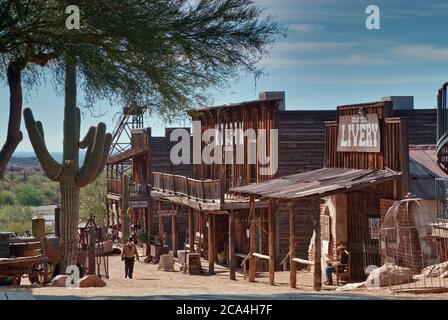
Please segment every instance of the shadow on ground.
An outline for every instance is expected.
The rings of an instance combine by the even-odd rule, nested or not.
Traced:
[[[67,296],[53,296],[41,295],[43,296],[36,295],[34,296],[36,300],[398,300],[401,298],[389,297],[379,297],[363,295],[342,295],[310,294],[294,294],[284,293],[286,294],[264,295],[213,295],[209,294],[187,295],[163,295],[116,297],[118,296],[107,296],[85,297],[71,295]]]

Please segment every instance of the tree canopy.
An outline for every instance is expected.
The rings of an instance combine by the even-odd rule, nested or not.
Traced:
[[[10,155],[22,138],[20,131],[22,100],[22,70],[26,84],[36,84],[42,76],[41,66],[48,66],[53,72],[55,83],[62,83],[63,72],[61,67],[64,57],[76,56],[80,83],[89,103],[106,98],[115,98],[124,103],[134,102],[150,106],[149,111],[165,118],[181,115],[194,106],[203,105],[207,100],[209,88],[218,88],[242,71],[255,72],[258,60],[268,53],[269,47],[282,31],[275,20],[250,0],[79,0],[5,0],[0,3],[0,74],[7,77],[10,90],[10,113],[7,142],[2,150],[0,163],[9,161]],[[70,5],[77,5],[80,10],[80,28],[69,30],[64,26],[67,18],[66,7]]]

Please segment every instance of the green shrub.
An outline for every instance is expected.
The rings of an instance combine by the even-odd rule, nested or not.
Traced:
[[[16,199],[18,203],[24,206],[39,206],[43,204],[43,199],[42,192],[38,189],[31,185],[27,184],[21,184],[23,185],[19,185],[16,189]]]
[[[11,206],[15,204],[15,198],[13,193],[9,191],[3,191],[1,192],[0,193],[0,207],[9,206]]]
[[[30,208],[17,206],[7,206],[0,209],[0,232],[14,232],[20,235],[24,234],[26,230],[31,230],[31,225],[33,214],[33,212]]]

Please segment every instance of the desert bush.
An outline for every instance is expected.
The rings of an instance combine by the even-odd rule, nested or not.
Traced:
[[[11,206],[15,204],[15,198],[13,193],[9,191],[3,191],[1,192],[0,193],[0,207],[9,206]]]
[[[21,184],[23,185],[19,185],[16,189],[16,199],[18,203],[24,206],[39,206],[43,204],[43,199],[42,192],[38,189],[32,185],[28,184]]]

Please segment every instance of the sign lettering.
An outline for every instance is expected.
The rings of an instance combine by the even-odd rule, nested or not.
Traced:
[[[380,143],[381,139],[378,116],[377,114],[368,114],[366,115],[343,116],[339,117],[339,123],[337,145],[337,152],[373,152],[377,153],[380,152]]]

